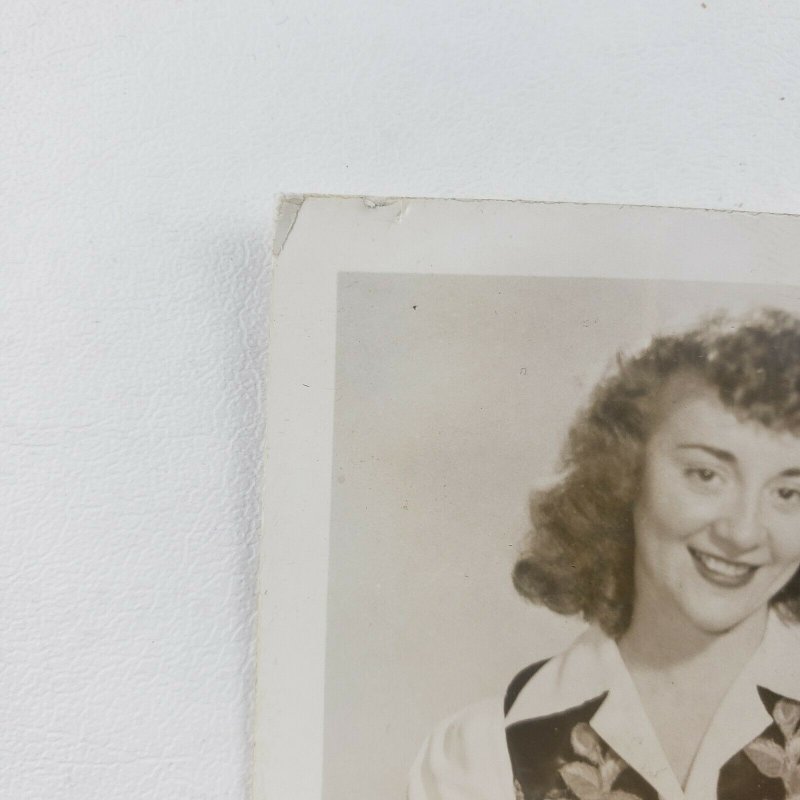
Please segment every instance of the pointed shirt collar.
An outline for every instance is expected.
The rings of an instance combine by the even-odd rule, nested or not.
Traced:
[[[605,694],[605,698],[590,721],[591,726],[626,762],[653,786],[664,800],[706,800],[715,796],[719,771],[725,762],[760,734],[773,722],[759,695],[758,686],[800,702],[800,626],[784,621],[772,610],[762,642],[723,700],[698,751],[685,790],[678,783],[642,706],[637,691],[614,640],[597,628],[590,628],[563,653],[547,662],[520,692],[506,719],[506,724],[557,714]]]

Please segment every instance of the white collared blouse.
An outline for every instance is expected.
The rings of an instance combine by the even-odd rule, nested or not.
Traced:
[[[586,800],[715,800],[800,800],[800,626],[785,622],[772,611],[762,643],[725,696],[700,746],[684,788],[677,781],[647,717],[615,641],[596,628],[590,628],[563,653],[541,664],[511,698],[497,697],[472,705],[439,725],[425,743],[411,771],[408,800],[537,800],[541,797]],[[565,746],[548,754],[553,769],[537,764],[538,741],[549,747],[558,740]],[[526,727],[539,730],[539,739],[523,736]],[[585,710],[585,720],[575,713]]]

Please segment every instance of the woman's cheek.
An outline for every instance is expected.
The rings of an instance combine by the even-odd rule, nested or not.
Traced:
[[[788,564],[796,562],[800,563],[800,530],[796,530],[778,537],[772,536],[772,551],[774,556],[777,561]]]
[[[684,486],[672,485],[654,498],[655,509],[661,528],[673,538],[685,538],[710,525],[718,514],[718,502],[715,498],[701,497]]]

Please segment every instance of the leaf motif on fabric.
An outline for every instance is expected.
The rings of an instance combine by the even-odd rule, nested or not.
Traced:
[[[603,785],[605,788],[610,789],[613,785],[617,778],[627,766],[625,762],[615,754],[610,752],[599,768]]]
[[[605,800],[606,794],[602,785],[601,777],[597,768],[583,762],[575,761],[566,764],[559,769],[561,777],[572,792],[581,800]]]
[[[800,769],[796,765],[794,768],[790,769],[784,779],[784,783],[787,793],[790,797],[800,796]]]
[[[571,744],[576,754],[586,759],[596,766],[600,766],[603,762],[602,744],[598,736],[587,723],[582,722],[575,725],[571,733]]]
[[[629,792],[613,789],[613,784],[619,776],[628,766],[614,751],[606,746],[602,740],[587,723],[581,722],[574,726],[571,732],[570,741],[574,752],[585,760],[566,763],[559,769],[559,773],[568,790],[570,798],[581,800],[642,800]],[[556,792],[550,800],[554,800],[567,797]]]
[[[800,703],[786,698],[781,698],[774,707],[772,715],[782,732],[787,741],[796,730],[800,721]]]
[[[762,737],[755,740],[746,746],[744,752],[762,774],[770,778],[780,778],[783,774],[786,761],[786,755],[782,747],[773,741]]]
[[[798,764],[800,761],[800,733],[796,733],[787,741],[786,748],[786,754],[791,764]]]

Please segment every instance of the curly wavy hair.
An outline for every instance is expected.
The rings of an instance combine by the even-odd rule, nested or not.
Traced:
[[[739,318],[720,312],[681,334],[656,336],[643,351],[631,357],[618,356],[615,371],[596,386],[587,404],[573,421],[561,459],[561,478],[557,484],[533,494],[531,504],[532,531],[513,571],[513,582],[520,595],[564,615],[581,614],[587,621],[599,624],[610,636],[618,637],[627,629],[632,615],[634,539],[632,509],[638,495],[646,442],[656,422],[658,399],[667,381],[678,373],[698,376],[717,390],[721,402],[742,420],[754,420],[774,430],[800,435],[800,319],[781,309],[765,308]],[[800,620],[800,569],[771,602],[786,616]]]

